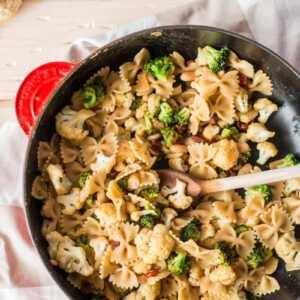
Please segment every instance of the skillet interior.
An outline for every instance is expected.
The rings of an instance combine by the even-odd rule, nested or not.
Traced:
[[[218,29],[200,26],[168,26],[138,32],[118,40],[100,49],[80,64],[66,79],[58,88],[43,111],[32,134],[32,138],[27,150],[24,178],[24,191],[27,219],[34,242],[45,265],[56,282],[71,299],[82,300],[87,298],[70,285],[66,280],[66,274],[50,264],[47,251],[47,245],[41,234],[42,219],[40,215],[41,204],[30,196],[33,179],[38,173],[36,156],[38,140],[49,140],[54,130],[54,116],[68,103],[73,92],[79,87],[95,72],[101,67],[107,65],[115,68],[124,62],[132,59],[135,53],[143,47],[148,48],[153,57],[174,51],[179,51],[185,58],[194,58],[198,47],[208,45],[218,47],[226,45],[240,56],[252,63],[258,68],[262,68],[271,77],[274,87],[273,98],[282,107],[269,121],[269,128],[276,131],[275,143],[280,147],[281,155],[291,152],[300,154],[300,105],[297,101],[300,94],[300,75],[274,53],[262,46],[241,36]],[[280,292],[262,299],[284,300],[294,300],[300,298],[300,271],[287,273],[281,264],[276,273],[281,286]],[[153,32],[161,32],[160,36],[150,34]]]

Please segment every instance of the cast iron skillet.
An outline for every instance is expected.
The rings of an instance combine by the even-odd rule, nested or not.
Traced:
[[[81,63],[69,74],[52,95],[37,122],[27,149],[24,178],[24,194],[27,219],[34,243],[46,267],[53,278],[70,299],[79,300],[88,299],[67,282],[65,273],[50,264],[47,249],[47,245],[41,233],[42,219],[40,214],[41,204],[31,197],[31,188],[34,177],[38,174],[37,161],[36,157],[38,141],[48,141],[54,132],[55,116],[63,107],[69,103],[72,93],[76,90],[94,73],[101,67],[106,65],[116,68],[121,64],[131,59],[143,47],[148,48],[153,56],[157,56],[175,51],[179,51],[185,58],[190,59],[196,56],[197,47],[208,45],[216,47],[227,46],[243,58],[254,64],[258,68],[262,68],[271,77],[274,87],[273,98],[280,106],[280,110],[272,117],[269,123],[269,127],[277,132],[275,140],[283,156],[286,152],[300,153],[300,104],[297,99],[300,95],[300,75],[286,62],[273,52],[261,45],[247,38],[230,32],[215,28],[200,26],[165,26],[137,32],[115,41],[98,50]],[[275,276],[280,281],[281,290],[277,293],[266,297],[263,299],[294,300],[300,297],[300,272],[294,272],[286,273],[281,263]],[[160,31],[160,35],[152,33]]]

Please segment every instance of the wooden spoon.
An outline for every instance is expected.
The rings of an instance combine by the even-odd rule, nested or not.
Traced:
[[[300,164],[296,165],[296,166],[278,169],[259,172],[245,175],[235,176],[210,180],[205,180],[197,179],[188,175],[174,170],[168,169],[163,169],[157,170],[161,180],[161,184],[166,186],[171,187],[175,185],[177,179],[186,183],[187,185],[186,189],[189,196],[195,197],[206,194],[242,188],[245,188],[262,184],[267,184],[282,181],[299,177],[300,179]]]

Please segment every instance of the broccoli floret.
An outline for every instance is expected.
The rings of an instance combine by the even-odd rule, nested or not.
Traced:
[[[148,200],[149,201],[155,201],[158,197],[159,191],[159,187],[157,186],[152,186],[154,187],[149,187],[144,189],[140,191],[139,195],[144,198]]]
[[[175,116],[175,119],[176,123],[181,124],[179,125],[184,125],[188,124],[188,121],[190,117],[190,110],[187,108],[186,107],[182,108],[180,111],[179,110]]]
[[[236,127],[234,126],[229,125],[224,127],[221,133],[221,136],[224,138],[231,138],[238,139],[240,137],[240,133]]]
[[[238,259],[238,256],[234,248],[230,246],[227,242],[223,241],[220,241],[215,244],[215,249],[216,249],[220,250],[219,263],[219,264],[227,266],[229,266],[233,263]]]
[[[191,265],[191,260],[189,256],[185,253],[183,252],[179,252],[177,253],[172,253],[168,259],[167,260],[167,266],[169,271],[175,275],[179,276],[185,273],[190,269]]]
[[[261,184],[263,185],[260,185],[252,187],[246,189],[246,194],[247,196],[251,196],[251,194],[256,193],[261,193],[262,196],[266,204],[272,201],[272,192],[271,187],[265,184]]]
[[[143,216],[142,216],[139,221],[139,225],[142,227],[145,227],[151,229],[153,228],[155,223],[157,219],[157,218],[158,217],[153,214],[148,214]]]
[[[196,240],[199,238],[199,224],[200,224],[198,220],[196,219],[194,219],[181,230],[181,240],[184,241],[188,241],[189,239]]]
[[[85,205],[87,208],[91,208],[94,204],[95,202],[95,198],[93,196],[89,196],[85,201]]]
[[[88,86],[84,88],[83,88],[82,92],[83,102],[84,107],[88,109],[93,108],[97,103],[97,98],[95,89],[92,87]]]
[[[229,49],[225,47],[218,50],[210,46],[207,46],[203,48],[203,55],[205,59],[207,62],[209,69],[214,72],[218,72],[222,70],[224,70],[229,54]]]
[[[135,111],[141,106],[142,102],[142,98],[140,97],[135,97],[132,102],[130,108],[131,110]]]
[[[86,181],[90,175],[90,172],[83,172],[80,176],[78,182],[78,183],[81,188],[84,186]]]
[[[238,160],[238,164],[243,164],[241,165],[248,163],[251,158],[251,151],[249,151],[245,153],[241,153]]]
[[[162,128],[160,131],[161,134],[163,139],[163,144],[167,147],[169,147],[176,141],[177,137],[176,131],[173,128],[167,127],[166,128]]]
[[[160,80],[164,80],[174,72],[175,68],[175,67],[170,57],[164,56],[163,57],[159,57],[151,60],[144,65],[144,69],[148,72],[152,74],[156,79]]]
[[[153,115],[149,112],[148,111],[145,115],[144,119],[145,121],[145,129],[147,133],[148,134],[152,134],[153,132],[153,124],[152,124],[154,116],[153,118]]]
[[[282,159],[282,163],[281,163],[280,167],[288,167],[293,166],[299,163],[299,162],[294,155],[295,154],[290,153],[288,154]]]
[[[237,234],[238,235],[249,230],[249,227],[248,226],[244,224],[242,224],[238,225],[235,229],[235,230]]]
[[[121,178],[121,179],[117,181],[119,182],[117,182],[119,186],[122,190],[127,190],[128,186],[128,179],[126,178]]]
[[[260,242],[256,242],[255,246],[253,250],[246,260],[247,264],[250,268],[255,269],[270,258],[272,255],[272,250],[269,249],[263,246]]]
[[[167,126],[172,124],[174,121],[174,111],[172,107],[166,102],[162,102],[160,105],[160,111],[158,115],[158,120],[162,122]]]
[[[95,77],[92,81],[87,84],[82,90],[83,104],[85,108],[89,109],[95,107],[97,104],[99,99],[105,96],[106,92],[104,87],[101,81],[100,77]]]

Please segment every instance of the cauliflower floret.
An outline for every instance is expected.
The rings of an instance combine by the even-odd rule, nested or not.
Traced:
[[[262,123],[266,123],[273,112],[274,112],[278,110],[278,106],[268,99],[266,98],[261,98],[256,101],[254,105],[254,109],[259,112],[259,114],[258,121]]]
[[[166,187],[165,185],[162,189],[162,193],[164,197],[168,197],[168,199],[174,208],[179,209],[187,209],[191,205],[193,200],[192,197],[188,196],[185,194],[186,184],[183,182],[177,179],[176,182],[175,186],[171,188]]]
[[[48,252],[50,256],[51,260],[51,262],[53,265],[57,265],[56,259],[57,257],[57,253],[59,244],[63,241],[63,236],[59,233],[57,231],[53,231],[46,235],[46,240],[47,240],[49,245],[48,248]]]
[[[88,263],[84,249],[80,247],[76,247],[74,241],[67,236],[63,236],[55,231],[48,234],[46,238],[49,244],[48,250],[53,264],[57,265],[64,270],[69,273],[76,272],[84,276],[88,276],[93,273],[93,269]]]
[[[65,106],[61,112],[57,114],[56,119],[56,130],[58,134],[67,139],[71,140],[75,142],[79,142],[83,140],[87,135],[88,131],[83,129],[84,122],[89,118],[95,115],[94,111],[84,109],[77,111],[72,110],[69,106]]]
[[[228,285],[232,284],[235,280],[236,279],[236,275],[231,266],[228,266],[220,265],[214,269],[209,275],[209,279],[213,282],[218,282],[224,285]]]
[[[257,159],[257,163],[261,165],[265,164],[269,159],[276,156],[278,152],[277,148],[276,147],[273,143],[267,142],[262,142],[257,144],[257,149],[259,152],[259,158]]]
[[[247,130],[247,138],[251,141],[257,143],[263,142],[269,139],[270,138],[274,137],[275,133],[276,132],[268,131],[266,128],[263,124],[255,122],[255,123],[250,124]]]
[[[300,178],[296,178],[288,180],[287,180],[285,184],[284,193],[285,195],[289,195],[294,192],[299,192],[300,190]]]
[[[49,165],[47,168],[48,173],[51,181],[58,195],[60,195],[68,193],[70,191],[72,184],[68,178],[64,173],[63,169],[62,169],[61,165],[57,164],[56,165],[52,164],[49,164]]]
[[[244,113],[240,113],[239,115],[239,118],[242,123],[246,123],[247,124],[251,122],[257,117],[258,113],[258,112],[254,110],[250,110]]]
[[[208,140],[209,141],[211,141],[219,132],[220,131],[220,127],[215,125],[209,125],[205,127],[202,133],[204,138]]]
[[[59,195],[57,198],[57,202],[63,205],[64,207],[62,210],[63,214],[70,215],[74,214],[74,213],[82,207],[84,203],[85,202],[80,199],[80,189],[78,188],[73,188],[69,194],[63,195]]]
[[[147,264],[152,264],[160,262],[166,260],[169,256],[175,244],[174,240],[170,235],[166,226],[161,224],[157,224],[152,230],[145,229],[141,230],[139,234],[136,236],[135,241],[136,246],[139,257]]]
[[[230,169],[237,164],[237,163],[239,156],[239,152],[237,143],[232,140],[230,140],[224,139],[212,145],[217,149],[215,155],[213,159],[213,163],[218,167],[226,171]]]
[[[244,113],[248,112],[249,108],[248,97],[248,92],[244,89],[240,89],[240,91],[238,95],[236,96],[235,101],[235,106],[238,111],[242,113]]]
[[[160,287],[161,289],[160,281],[151,285],[149,284],[144,284],[140,285],[140,286],[137,292],[139,293],[137,294],[141,297],[140,299],[154,300],[158,298],[160,294]],[[138,297],[137,299],[139,299]]]

